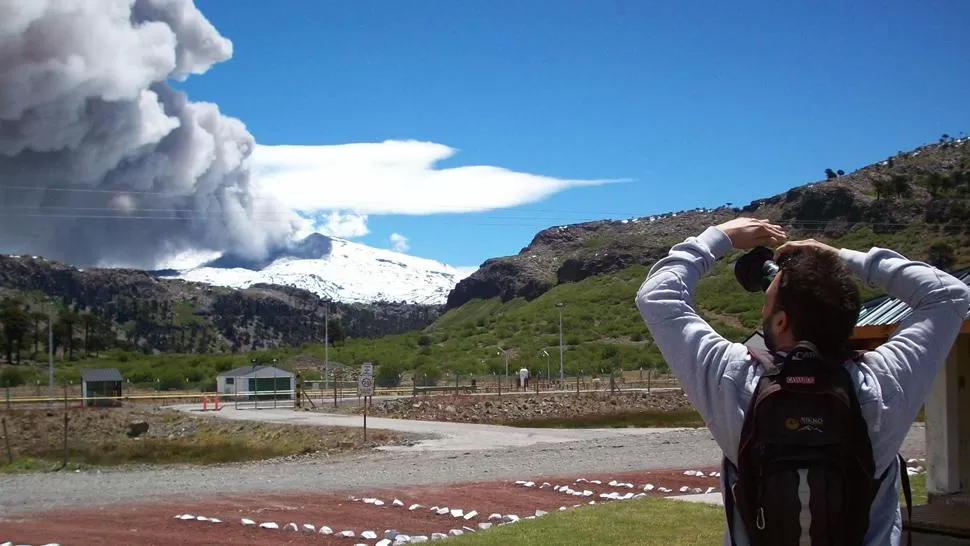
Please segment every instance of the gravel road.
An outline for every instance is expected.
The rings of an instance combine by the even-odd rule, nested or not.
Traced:
[[[503,447],[476,450],[470,443],[461,448],[384,451],[342,456],[327,460],[316,458],[293,461],[270,461],[202,467],[177,467],[0,476],[0,516],[21,512],[81,505],[101,505],[169,499],[201,499],[241,492],[278,492],[291,493],[303,490],[336,490],[361,487],[432,484],[495,479],[516,479],[603,472],[710,466],[720,464],[720,451],[706,429],[686,429],[644,432],[599,429],[576,431],[544,431],[530,442],[514,441]],[[923,425],[914,425],[902,449],[905,457],[924,457],[924,434]],[[510,429],[506,433],[529,437],[531,430]],[[473,432],[482,425],[459,425]],[[578,433],[577,439],[563,438],[564,433]]]
[[[368,417],[367,422],[368,429],[384,429],[426,437],[408,446],[387,446],[378,449],[398,451],[472,451],[522,447],[539,444],[545,444],[650,435],[681,430],[677,428],[613,428],[579,429],[529,428],[485,424]],[[242,420],[295,425],[332,426],[363,428],[364,416],[357,415],[295,411],[290,408],[258,410],[235,410],[231,406],[212,414],[230,420]],[[187,405],[173,407],[183,411],[193,411],[196,406]]]

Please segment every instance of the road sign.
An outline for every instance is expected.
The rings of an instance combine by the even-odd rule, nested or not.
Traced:
[[[369,361],[361,364],[361,370],[358,385],[359,395],[364,396],[373,396],[373,365]]]

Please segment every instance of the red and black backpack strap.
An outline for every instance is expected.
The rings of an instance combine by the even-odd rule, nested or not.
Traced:
[[[763,376],[770,376],[775,375],[780,371],[779,364],[784,360],[776,354],[766,349],[750,347],[746,347],[750,356],[764,368]]]
[[[763,384],[771,381],[773,377],[781,371],[780,365],[785,359],[765,348],[747,347],[748,353],[763,370],[754,388],[745,413],[746,416],[751,412]],[[737,544],[735,536],[737,526],[735,520],[735,490],[731,481],[737,482],[740,478],[738,474],[738,467],[725,456],[722,471],[730,471],[731,475],[725,475],[725,483],[728,489],[724,495],[724,505],[729,537],[733,546]]]

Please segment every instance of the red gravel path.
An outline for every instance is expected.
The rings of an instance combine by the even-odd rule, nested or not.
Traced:
[[[534,481],[533,487],[517,485],[511,480],[432,486],[381,488],[333,493],[218,496],[206,501],[180,502],[176,499],[169,502],[53,511],[23,515],[10,519],[0,519],[0,543],[9,540],[17,544],[39,545],[55,542],[65,546],[100,545],[203,545],[221,543],[244,545],[284,544],[351,545],[359,543],[375,544],[389,528],[408,535],[430,535],[435,532],[443,533],[466,526],[478,530],[478,523],[487,522],[490,514],[534,516],[536,509],[550,512],[578,504],[613,502],[599,497],[599,493],[644,493],[643,486],[648,483],[655,486],[648,496],[678,495],[681,486],[719,489],[719,479],[708,475],[717,468],[697,468],[706,474],[702,477],[684,475],[684,469],[592,475],[522,478]],[[306,522],[317,527],[327,525],[335,532],[354,530],[354,539],[312,533],[283,531],[284,526],[291,522],[302,528]],[[479,512],[468,520],[430,511],[433,506]],[[593,495],[584,497],[553,491],[553,485],[569,485],[572,490],[592,490]],[[221,523],[178,520],[174,516],[185,513],[221,519]],[[275,530],[241,525],[242,517],[261,522],[275,522],[281,529]],[[350,500],[351,495],[360,498],[377,498],[384,502],[383,506]],[[365,530],[375,531],[379,538],[367,540],[359,536]],[[633,488],[607,485],[611,480],[632,484]],[[391,506],[395,498],[403,502],[405,506]],[[659,487],[670,488],[672,493],[658,492]],[[423,506],[413,511],[408,508],[416,503]]]

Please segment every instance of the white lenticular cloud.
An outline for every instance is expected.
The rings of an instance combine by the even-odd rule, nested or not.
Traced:
[[[441,144],[409,140],[333,145],[257,145],[253,155],[255,168],[261,187],[290,207],[302,211],[333,210],[350,210],[363,214],[402,214],[415,215],[478,212],[532,203],[570,188],[598,185],[626,180],[582,180],[562,179],[514,171],[494,166],[467,166],[436,168],[437,163],[455,155],[456,150]]]
[[[409,248],[408,239],[404,235],[397,233],[392,233],[390,236],[390,240],[392,244],[392,249],[398,252],[406,253]]]

